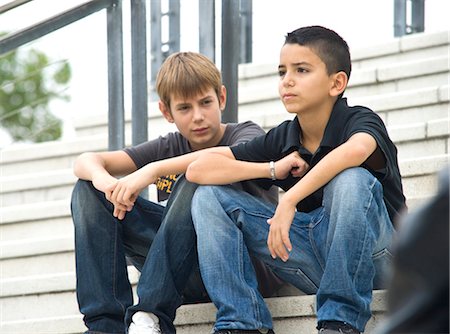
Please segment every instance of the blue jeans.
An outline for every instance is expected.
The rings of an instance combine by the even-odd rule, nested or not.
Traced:
[[[165,326],[165,321],[173,318],[177,307],[183,302],[202,301],[206,295],[199,273],[195,271],[197,260],[195,248],[195,234],[192,226],[191,213],[191,199],[197,185],[187,183],[183,177],[176,185],[165,208],[162,206],[139,197],[136,202],[132,211],[127,213],[125,219],[120,221],[112,216],[113,206],[105,197],[103,193],[95,189],[91,182],[79,180],[75,186],[72,196],[71,208],[75,231],[75,243],[77,286],[77,295],[80,311],[84,316],[84,322],[89,329],[87,333],[125,333],[127,327],[124,320],[127,311],[133,304],[133,295],[127,272],[127,260],[142,272],[138,288],[140,304],[144,310],[149,308],[161,317],[163,330]],[[179,256],[184,260],[182,268],[170,268],[171,261]],[[147,267],[154,266],[167,267],[163,270],[153,270],[151,278],[145,274]],[[181,279],[175,281],[169,276],[173,272],[180,273]],[[164,235],[171,234],[170,244],[164,245]],[[151,245],[150,261],[145,262]],[[191,233],[181,226],[191,226]],[[184,288],[189,295],[181,295]],[[157,308],[151,303],[159,303]],[[178,264],[180,261],[172,261]],[[148,294],[149,298],[143,297]]]
[[[317,321],[330,320],[343,321],[362,331],[371,315],[370,308],[373,288],[383,288],[383,280],[390,265],[391,255],[389,251],[394,231],[384,203],[382,186],[376,178],[363,168],[352,168],[342,172],[325,186],[322,206],[308,213],[296,212],[290,231],[290,238],[293,248],[287,262],[272,258],[266,245],[269,229],[267,219],[273,216],[275,207],[245,193],[226,186],[203,186],[198,188],[194,196],[192,206],[192,216],[197,235],[199,261],[202,278],[211,299],[218,309],[215,330],[226,329],[245,329],[272,328],[271,314],[256,288],[255,275],[249,259],[249,254],[261,259],[280,277],[308,294],[317,294]]]

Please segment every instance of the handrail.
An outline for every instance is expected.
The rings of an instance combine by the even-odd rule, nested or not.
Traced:
[[[112,6],[117,1],[111,0],[93,0],[61,13],[21,30],[9,34],[0,39],[0,54],[3,54],[27,43],[39,38],[79,20],[100,10]],[[26,1],[20,1],[24,3],[31,1],[31,0]]]
[[[123,73],[123,49],[122,26],[122,13],[121,0],[92,0],[60,13],[42,21],[18,31],[10,33],[0,38],[0,55],[4,54],[32,41],[37,39],[103,9],[107,9],[108,69],[108,114],[109,130],[108,145],[110,150],[123,148],[125,144],[124,96]],[[3,13],[33,0],[17,0],[0,7],[0,13]]]
[[[4,5],[0,6],[0,14],[1,14],[15,8],[20,6],[28,2],[32,1],[34,0],[14,0],[16,1],[12,1]]]

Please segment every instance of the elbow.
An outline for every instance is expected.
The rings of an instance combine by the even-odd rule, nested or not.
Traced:
[[[82,178],[83,172],[83,167],[85,164],[86,160],[90,159],[93,155],[93,153],[91,152],[87,152],[80,154],[75,160],[73,164],[73,172],[76,177],[81,178]]]
[[[75,160],[73,164],[73,172],[75,176],[80,177],[80,170],[82,162],[83,159],[86,154],[87,153],[82,153],[82,154],[78,156]]]
[[[356,167],[359,166],[365,162],[373,152],[369,151],[364,145],[356,145],[352,150],[349,155],[348,157],[348,161],[350,161],[355,162],[352,164]]]
[[[186,178],[189,182],[200,184],[201,184],[200,172],[196,165],[196,163],[194,160],[188,167],[185,174]]]

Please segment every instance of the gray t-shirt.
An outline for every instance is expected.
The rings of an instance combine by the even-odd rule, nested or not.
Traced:
[[[192,152],[189,142],[178,132],[174,132],[150,141],[131,147],[125,148],[124,151],[129,155],[136,165],[138,169],[152,162],[177,156]],[[227,124],[223,137],[217,146],[232,146],[249,141],[255,137],[265,134],[264,130],[256,124],[250,121],[240,123],[231,123]],[[158,201],[161,202],[166,200],[169,196],[171,192],[178,175],[167,175],[158,179],[156,183],[158,194]],[[243,189],[256,196],[262,197],[272,202],[276,202],[278,195],[277,189],[273,189],[269,192],[265,192],[260,188],[254,185],[253,182],[242,182]]]

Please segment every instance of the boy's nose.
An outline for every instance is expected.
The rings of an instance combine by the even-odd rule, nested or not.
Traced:
[[[292,87],[294,85],[294,81],[289,77],[291,76],[285,75],[283,79],[283,86],[288,87]]]
[[[204,119],[204,115],[201,109],[202,108],[197,107],[194,107],[193,110],[193,119],[197,121],[199,120],[203,120]]]

